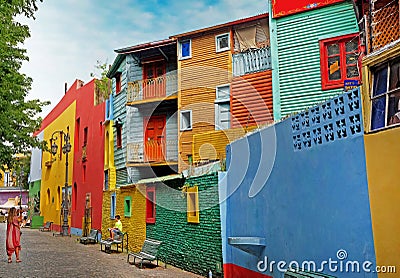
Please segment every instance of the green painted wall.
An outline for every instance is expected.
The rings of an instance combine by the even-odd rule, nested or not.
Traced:
[[[200,224],[187,223],[187,215],[186,213],[187,203],[185,194],[178,188],[183,185],[176,182],[165,182],[167,185],[177,190],[171,190],[164,186],[156,186],[156,224],[147,224],[147,238],[152,238],[163,242],[160,248],[160,257],[168,263],[183,269],[203,275],[207,275],[210,269],[213,273],[217,273],[218,265],[222,265],[222,246],[221,237],[220,214],[218,200],[218,175],[218,173],[187,179],[186,183],[198,186],[199,194]],[[169,208],[164,208],[159,204],[168,204]]]
[[[278,120],[289,114],[306,109],[314,104],[319,103],[342,92],[342,88],[322,91],[321,86],[320,55],[319,44],[319,40],[330,38],[347,34],[358,33],[359,31],[353,5],[351,1],[347,1],[342,3],[321,8],[289,16],[276,19],[271,19],[271,42],[272,54],[277,60],[273,61],[273,69],[275,70],[273,86],[274,109],[274,119]]]

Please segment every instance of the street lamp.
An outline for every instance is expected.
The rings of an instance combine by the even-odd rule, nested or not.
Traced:
[[[64,236],[68,236],[69,234],[68,215],[69,214],[68,207],[68,194],[67,196],[68,190],[68,154],[71,150],[70,138],[69,131],[69,127],[67,127],[67,132],[62,131],[54,131],[52,135],[50,140],[51,148],[51,153],[56,156],[58,147],[56,143],[55,142],[57,138],[56,135],[58,132],[64,139],[64,145],[62,146],[62,150],[65,155],[66,159],[65,166],[66,166],[65,175],[64,196],[64,199],[62,203],[62,209],[63,221],[61,235]]]

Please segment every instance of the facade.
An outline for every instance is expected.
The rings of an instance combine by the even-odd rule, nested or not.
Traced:
[[[223,228],[224,248],[224,277],[282,277],[286,269],[298,267],[318,272],[319,277],[329,277],[323,275],[332,275],[336,277],[377,277],[377,273],[336,269],[322,263],[330,258],[347,265],[348,261],[357,261],[360,265],[366,261],[371,262],[371,270],[377,265],[374,246],[374,236],[372,228],[363,133],[360,92],[356,89],[300,113],[274,125],[254,133],[229,145],[227,149],[227,170],[225,186],[220,185],[220,199],[225,201],[221,206],[221,222],[226,224]],[[294,274],[287,277],[311,277],[306,275]],[[316,265],[307,265],[311,261]]]
[[[345,80],[360,80],[361,76],[359,68],[360,64],[359,57],[363,47],[359,42],[359,31],[358,22],[352,1],[324,1],[322,5],[315,5],[310,1],[301,1],[302,7],[309,7],[305,9],[292,9],[291,5],[296,5],[301,3],[288,4],[284,1],[272,1],[271,9],[280,12],[270,17],[272,66],[275,69],[272,74],[273,84],[274,119],[279,120],[291,114],[305,109],[332,97],[342,92]],[[289,7],[284,8],[285,4]]]
[[[370,5],[365,1],[360,1],[359,5],[362,17],[370,20],[363,21],[364,31],[367,44],[367,54],[362,61],[362,74],[363,80],[362,84],[365,133],[365,147],[369,194],[371,205],[372,222],[377,265],[389,265],[399,268],[399,258],[398,247],[400,243],[398,237],[400,226],[394,218],[400,211],[398,201],[400,194],[396,173],[398,167],[400,150],[397,142],[400,135],[398,116],[400,95],[399,93],[400,85],[399,79],[400,57],[399,1],[375,1]],[[379,274],[379,277],[396,277],[392,274]],[[368,14],[373,15],[368,18]]]
[[[44,119],[40,129],[36,135],[43,132],[43,140],[48,142],[50,147],[54,142],[58,147],[55,155],[46,151],[42,152],[40,195],[40,213],[44,221],[52,221],[54,230],[60,230],[63,221],[62,210],[62,203],[64,199],[64,194],[68,195],[69,222],[71,233],[81,234],[85,218],[94,227],[101,228],[101,207],[103,180],[101,175],[104,163],[102,151],[104,147],[102,143],[98,144],[97,140],[104,143],[102,121],[104,117],[104,104],[95,102],[95,84],[94,79],[87,84],[77,79],[67,91],[64,96],[56,106]],[[71,150],[68,154],[68,162],[62,147],[65,143],[65,134],[69,134]],[[84,217],[88,194],[92,203],[90,217]],[[65,182],[69,188],[65,194]]]
[[[185,270],[207,276],[210,270],[215,275],[222,275],[222,256],[221,235],[220,216],[218,194],[218,177],[217,173],[208,174],[189,178],[185,180],[178,178],[167,180],[162,183],[154,181],[146,181],[147,188],[146,189],[147,204],[153,203],[153,206],[146,205],[146,236],[163,242],[159,251],[160,256],[164,262]]]
[[[272,101],[270,71],[271,67],[270,58],[268,17],[266,13],[256,16],[185,33],[173,36],[178,42],[178,105],[179,115],[178,119],[179,127],[179,171],[188,169],[193,163],[197,165],[218,160],[224,161],[225,157],[224,149],[227,143],[245,134],[249,126],[266,123],[273,118],[267,114],[269,109],[272,113]],[[231,127],[238,129],[230,131]]]

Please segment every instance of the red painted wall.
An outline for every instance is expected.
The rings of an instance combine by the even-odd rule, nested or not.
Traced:
[[[273,18],[275,18],[289,15],[302,12],[308,10],[317,8],[335,3],[342,2],[344,1],[342,0],[298,0],[294,1],[282,0],[273,0],[272,3]]]
[[[227,278],[250,278],[248,277],[257,278],[272,278],[271,276],[265,275],[258,272],[255,272],[251,270],[244,268],[234,264],[225,264],[223,265],[224,273],[224,277]]]
[[[82,229],[82,223],[84,215],[86,196],[87,192],[91,194],[92,218],[91,228],[101,229],[102,215],[103,176],[104,172],[104,138],[103,123],[105,116],[105,104],[104,102],[95,106],[94,100],[95,84],[93,80],[77,90],[76,99],[76,105],[74,149],[74,157],[72,191],[72,204],[71,227],[74,228]],[[85,128],[87,128],[86,159],[83,159],[84,133]],[[79,125],[76,123],[79,118]]]

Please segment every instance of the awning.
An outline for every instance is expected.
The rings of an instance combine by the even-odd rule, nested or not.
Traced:
[[[140,180],[135,184],[142,184],[157,183],[161,183],[165,181],[177,179],[181,179],[184,177],[180,174],[176,174],[172,175],[164,176],[160,177],[150,178]]]
[[[12,207],[19,208],[21,207],[19,206],[21,205],[16,205],[15,200],[15,198],[9,198],[4,204],[0,205],[0,209],[8,209]],[[25,204],[22,204],[21,206],[23,209],[27,209],[29,207]]]

